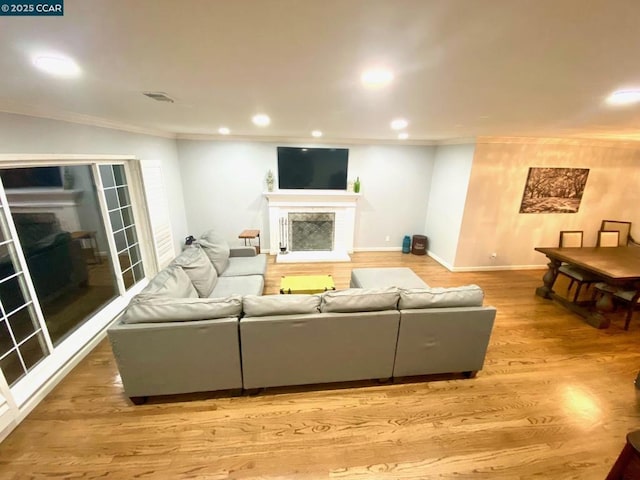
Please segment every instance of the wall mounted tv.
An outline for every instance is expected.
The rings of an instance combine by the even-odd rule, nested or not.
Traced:
[[[348,149],[340,148],[314,148],[278,147],[278,184],[280,189],[313,189],[346,190],[347,186],[348,154]]]

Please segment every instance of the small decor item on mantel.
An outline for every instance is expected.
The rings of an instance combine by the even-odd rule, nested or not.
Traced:
[[[359,175],[356,179],[355,183],[354,181],[353,189],[354,193],[359,193],[360,191],[361,186],[359,178]]]
[[[266,179],[267,188],[269,192],[273,192],[274,188],[275,178],[273,173],[270,169],[267,174]]]

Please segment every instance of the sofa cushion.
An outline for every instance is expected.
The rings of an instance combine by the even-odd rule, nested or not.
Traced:
[[[216,284],[218,276],[217,272],[209,259],[199,246],[192,246],[185,249],[173,262],[175,264],[181,267],[190,279],[195,289],[196,289],[200,298],[208,298]]]
[[[380,268],[356,268],[352,269],[351,276],[350,287],[355,288],[374,288],[395,287],[408,289],[413,288],[427,288],[428,286],[419,276],[409,268],[405,267],[389,268],[391,267],[382,267]]]
[[[189,321],[233,317],[239,317],[242,309],[242,298],[238,296],[231,296],[223,298],[174,298],[156,294],[139,294],[132,299],[122,318],[123,323],[148,323]]]
[[[246,317],[257,317],[275,315],[289,315],[318,313],[319,311],[321,297],[316,295],[293,294],[295,295],[272,295],[262,296],[248,295],[243,297],[243,310]]]
[[[221,274],[228,268],[229,264],[230,249],[228,244],[221,235],[213,230],[210,230],[202,235],[198,241],[199,245],[201,246],[215,268],[218,274]]]
[[[247,257],[230,257],[228,268],[220,275],[225,277],[232,276],[260,275],[264,275],[267,267],[267,256],[263,254]]]
[[[477,285],[464,286],[449,288],[400,289],[400,294],[399,309],[419,309],[430,308],[453,307],[461,307],[482,306],[484,295],[483,290]]]
[[[377,311],[392,310],[396,309],[399,298],[399,290],[393,286],[388,288],[370,289],[355,288],[343,290],[326,292],[322,295],[321,308],[321,312],[334,312],[339,313],[356,312]]]
[[[264,277],[260,275],[246,275],[248,276],[230,277],[219,277],[215,287],[209,296],[212,298],[217,297],[224,297],[232,295],[262,295],[264,286]]]
[[[198,298],[198,292],[194,287],[189,277],[180,266],[172,264],[159,272],[144,289],[142,293],[150,293],[177,298]]]

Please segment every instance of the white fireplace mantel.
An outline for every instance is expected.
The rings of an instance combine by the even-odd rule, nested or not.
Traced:
[[[62,229],[68,231],[76,231],[81,230],[81,223],[79,217],[79,206],[83,199],[84,190],[69,190],[61,188],[35,187],[33,188],[11,189],[5,189],[8,203],[13,213],[32,213],[43,212],[54,213],[60,223]]]
[[[357,201],[360,197],[360,193],[332,190],[280,190],[272,192],[263,192],[267,199],[269,208],[270,254],[278,255],[277,262],[334,261],[350,261],[349,253],[353,253],[355,230]],[[279,235],[279,223],[281,218],[287,218],[290,213],[306,213],[335,213],[334,248],[333,252],[291,252],[285,255],[279,253],[280,240]]]
[[[350,202],[356,202],[361,194],[351,192],[335,190],[279,190],[272,192],[265,192],[264,195],[268,200],[270,205],[273,203],[284,203],[288,204],[295,203],[302,203],[306,204],[315,203],[320,203],[324,205],[335,202],[339,203]]]

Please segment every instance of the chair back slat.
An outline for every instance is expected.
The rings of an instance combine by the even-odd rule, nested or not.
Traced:
[[[577,248],[583,246],[583,231],[560,231],[559,247],[564,248]]]
[[[611,231],[600,230],[598,233],[597,247],[619,247],[619,240],[620,232],[617,230],[609,230]]]
[[[600,229],[602,231],[619,231],[619,246],[627,246],[629,242],[631,227],[631,222],[612,220],[603,220]]]

